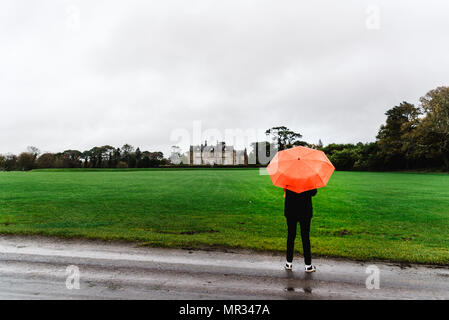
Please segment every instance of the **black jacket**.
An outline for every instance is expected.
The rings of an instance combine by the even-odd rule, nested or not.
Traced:
[[[307,191],[300,193],[296,193],[287,189],[286,191],[285,200],[284,214],[287,219],[293,219],[298,220],[305,217],[313,217],[312,197],[316,195],[317,189]]]

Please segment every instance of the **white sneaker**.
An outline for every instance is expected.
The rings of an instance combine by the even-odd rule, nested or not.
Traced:
[[[286,270],[292,270],[292,263],[288,262],[286,262],[285,267]]]
[[[305,265],[305,272],[309,273],[314,272],[316,271],[316,267],[312,265]]]

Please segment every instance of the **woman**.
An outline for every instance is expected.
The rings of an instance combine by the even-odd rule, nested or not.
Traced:
[[[309,238],[311,220],[313,214],[312,197],[316,195],[317,191],[316,189],[311,190],[300,193],[296,193],[284,188],[285,192],[284,196],[285,200],[284,214],[286,218],[288,227],[287,248],[286,261],[285,270],[292,270],[292,265],[294,248],[294,244],[296,236],[298,221],[300,225],[301,234],[304,256],[305,268],[305,272],[313,272],[317,270],[311,263],[310,239]]]

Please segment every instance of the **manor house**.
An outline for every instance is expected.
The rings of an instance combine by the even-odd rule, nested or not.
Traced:
[[[223,142],[219,142],[215,145],[207,145],[207,141],[205,141],[204,145],[191,146],[188,154],[189,164],[192,165],[248,165],[248,159],[247,150],[235,150],[233,146],[228,146]]]

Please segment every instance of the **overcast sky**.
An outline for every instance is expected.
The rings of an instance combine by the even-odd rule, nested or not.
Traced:
[[[303,134],[307,142],[363,142],[374,141],[377,131],[385,119],[384,112],[404,100],[414,103],[429,90],[449,82],[449,1],[434,1],[389,0],[383,1],[297,1],[234,0],[86,1],[45,1],[1,0],[0,5],[0,153],[24,151],[28,145],[38,146],[42,151],[60,151],[71,148],[83,151],[97,145],[109,144],[117,146],[129,143],[142,149],[169,151],[171,133],[181,129],[192,131],[193,121],[201,121],[202,130],[249,129],[264,130],[273,126],[284,125]]]

